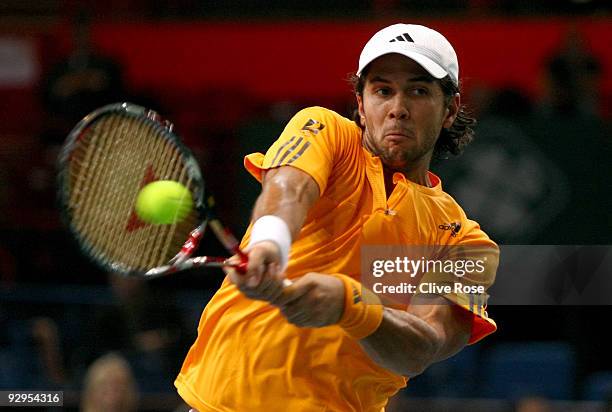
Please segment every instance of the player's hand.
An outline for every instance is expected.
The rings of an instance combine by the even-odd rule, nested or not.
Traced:
[[[262,300],[272,302],[279,298],[282,292],[284,275],[280,269],[280,252],[278,247],[274,242],[268,241],[264,241],[253,244],[246,254],[248,261],[246,272],[242,273],[231,267],[227,267],[224,269],[230,279],[238,288],[243,293],[248,297],[252,299]],[[230,259],[230,262],[240,262],[239,257],[235,256]]]
[[[343,313],[345,293],[343,281],[335,277],[320,273],[310,272],[296,280],[292,285],[285,288],[281,296],[271,303],[277,306],[290,323],[300,327],[322,327],[338,323]]]

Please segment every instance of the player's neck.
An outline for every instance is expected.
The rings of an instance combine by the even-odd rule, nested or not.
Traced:
[[[430,182],[428,173],[432,156],[428,154],[410,162],[400,167],[391,167],[388,165],[383,165],[385,176],[388,176],[391,181],[393,174],[397,172],[401,173],[409,180],[417,184],[428,187],[432,186],[431,182]]]
[[[407,179],[417,184],[427,187],[432,187],[433,185],[431,182],[428,171],[428,167],[411,168],[407,168],[400,170],[396,170],[383,166],[386,193],[388,198],[394,188],[393,177],[394,173],[398,172],[403,174]]]

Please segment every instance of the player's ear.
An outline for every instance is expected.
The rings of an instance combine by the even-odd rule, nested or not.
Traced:
[[[359,94],[356,94],[356,97],[358,105],[359,122],[362,127],[365,128],[365,118],[366,120],[363,104],[363,96]]]
[[[445,111],[445,116],[444,121],[442,127],[446,129],[451,128],[459,112],[461,98],[460,100],[460,94],[456,93],[451,99]]]

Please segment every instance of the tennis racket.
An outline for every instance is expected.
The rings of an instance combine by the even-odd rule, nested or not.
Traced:
[[[196,159],[174,131],[171,123],[162,119],[156,112],[130,103],[115,103],[95,110],[78,123],[66,139],[59,157],[59,197],[63,217],[83,252],[104,269],[129,276],[157,277],[200,266],[235,266],[240,273],[245,271],[247,259],[234,235],[217,217],[214,210],[214,198],[206,189],[204,180]],[[178,182],[190,190],[195,206],[183,220],[170,224],[148,224],[139,219],[134,210],[138,192],[147,184],[158,180],[170,180]],[[230,254],[239,256],[239,263],[229,263],[227,258],[210,256],[191,257],[209,226]]]

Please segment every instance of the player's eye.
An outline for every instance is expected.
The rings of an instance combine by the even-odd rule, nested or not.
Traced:
[[[376,89],[375,90],[375,94],[384,97],[391,95],[391,89],[387,87],[381,87]]]
[[[427,88],[423,87],[415,87],[411,89],[411,94],[418,96],[425,96],[429,94],[429,90]]]

